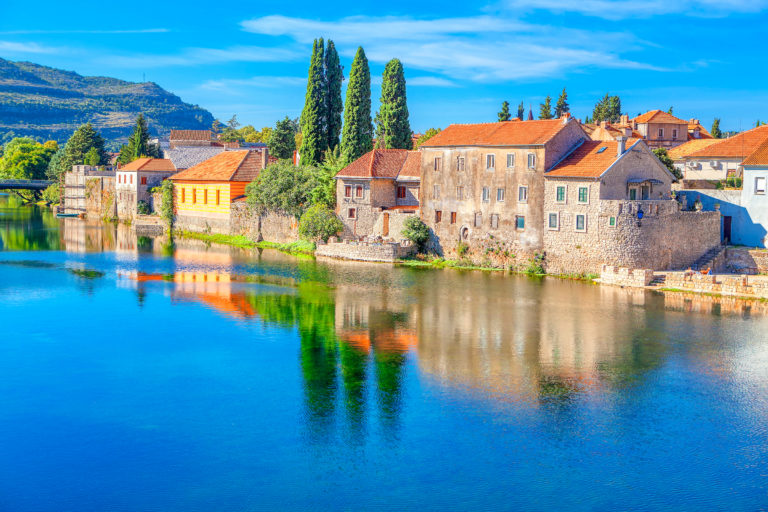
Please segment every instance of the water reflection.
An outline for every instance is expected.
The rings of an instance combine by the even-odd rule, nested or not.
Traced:
[[[50,250],[57,250],[61,248],[58,220],[50,209],[31,206],[21,208],[22,200],[16,196],[0,193],[0,250],[27,251]]]

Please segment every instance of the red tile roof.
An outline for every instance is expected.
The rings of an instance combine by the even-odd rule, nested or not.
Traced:
[[[225,151],[174,175],[169,179],[181,181],[236,181],[249,182],[257,177],[262,167],[262,153],[257,151],[240,150],[242,151]]]
[[[375,149],[365,154],[338,172],[336,177],[382,178],[397,178],[409,159],[407,171],[411,177],[415,171],[415,176],[420,176],[418,170],[420,167],[420,156],[418,151],[412,151],[401,149]],[[414,164],[414,158],[419,158],[418,163]],[[413,165],[417,165],[414,171]],[[415,153],[415,157],[410,155]]]
[[[699,139],[692,139],[687,142],[673,148],[667,150],[668,156],[673,160],[678,160],[718,142],[718,139],[708,138],[701,138]]]
[[[511,121],[475,124],[452,124],[424,143],[421,147],[468,146],[517,146],[540,145],[545,143],[566,126],[561,118],[551,120],[519,121]]]
[[[188,140],[209,141],[213,140],[213,133],[209,130],[171,130],[170,135],[170,140]]]
[[[418,151],[409,151],[406,159],[397,177],[399,179],[420,179],[421,175],[421,153]]]
[[[176,170],[170,159],[139,158],[125,165],[118,170],[123,171],[140,171],[172,172]]]
[[[742,165],[749,166],[768,166],[768,140],[766,140],[751,153],[744,161]]]
[[[713,139],[712,135],[705,129],[697,119],[692,119],[688,121],[689,140],[704,139]],[[697,128],[699,132],[699,137],[694,137],[693,133]]]
[[[655,123],[678,124],[683,124],[688,125],[688,122],[678,118],[666,112],[656,109],[658,110],[653,110],[640,115],[633,119],[634,122],[643,124],[652,122]]]
[[[720,140],[700,150],[687,155],[686,158],[695,159],[703,159],[715,157],[724,158],[744,158],[752,153],[764,142],[768,139],[768,125],[765,125],[743,132],[729,138]]]
[[[576,177],[599,178],[618,158],[618,141],[592,141],[584,142],[551,170],[547,172],[544,176],[561,177]],[[627,149],[639,141],[637,139],[628,139],[625,146]]]

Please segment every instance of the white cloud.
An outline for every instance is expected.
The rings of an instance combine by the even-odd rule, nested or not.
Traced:
[[[234,95],[242,95],[246,94],[245,89],[252,88],[270,88],[305,87],[307,82],[307,77],[281,76],[257,76],[245,79],[226,79],[210,80],[203,83],[199,86],[199,89]]]
[[[189,48],[176,55],[134,55],[112,56],[103,59],[107,64],[130,68],[151,68],[175,66],[192,66],[204,64],[216,64],[232,62],[273,62],[292,61],[306,56],[295,49],[282,47],[236,46],[222,49],[208,48]]]
[[[752,13],[762,11],[768,7],[768,0],[648,0],[642,1],[630,0],[504,0],[502,5],[508,9],[519,10],[546,10],[555,12],[576,13],[612,20],[634,18],[646,18],[654,16],[673,14],[680,14],[701,17],[720,17],[735,13]]]
[[[61,49],[57,48],[44,46],[36,43],[25,43],[6,41],[0,41],[0,52],[18,54],[49,54],[61,52]]]

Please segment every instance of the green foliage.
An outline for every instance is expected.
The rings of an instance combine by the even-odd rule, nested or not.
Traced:
[[[412,149],[412,132],[410,127],[406,93],[406,86],[403,67],[399,59],[392,59],[386,64],[382,80],[382,89],[380,101],[380,109],[376,117],[377,143],[380,147],[390,149]]]
[[[344,108],[344,122],[342,132],[341,148],[343,160],[348,164],[372,149],[373,129],[371,117],[371,101],[370,72],[368,62],[362,47],[359,47],[352,63]]]
[[[525,111],[524,103],[525,102],[521,101],[517,109],[517,118],[524,121]]]
[[[10,179],[44,179],[50,161],[58,148],[55,142],[42,144],[28,137],[14,138],[4,146],[2,159],[0,159],[0,177]]]
[[[436,135],[441,132],[441,128],[428,128],[417,140],[414,149],[418,149],[424,143]]]
[[[554,117],[559,118],[565,114],[570,112],[570,107],[567,101],[567,95],[566,88],[564,87],[557,101],[555,108]]]
[[[161,218],[165,221],[170,229],[172,229],[174,218],[174,195],[173,184],[171,180],[167,179],[163,181],[161,186],[162,190],[160,213]]]
[[[670,106],[668,110],[668,114],[673,115],[674,110],[673,106]]]
[[[669,156],[665,148],[658,148],[653,150],[653,152],[656,156],[667,168],[675,177],[678,180],[682,179],[682,173],[679,169],[675,168],[673,160]]]
[[[713,138],[718,139],[722,138],[723,137],[723,133],[721,132],[720,125],[720,118],[715,118],[713,122],[712,127],[710,132]]]
[[[139,114],[136,120],[136,124],[127,144],[122,147],[117,162],[124,165],[137,159],[145,157],[160,158],[162,153],[159,146],[149,142],[150,135],[147,122],[143,114]],[[99,165],[97,164],[87,164],[90,165]]]
[[[593,110],[592,121],[594,123],[599,123],[604,120],[611,122],[619,122],[621,115],[621,102],[619,96],[612,96],[606,93],[604,97],[596,104]]]
[[[509,108],[509,102],[507,101],[503,101],[501,110],[498,114],[498,120],[499,122],[508,121],[511,119],[511,116]]]
[[[457,254],[459,258],[464,258],[468,253],[469,249],[469,245],[463,241],[459,241],[457,247]]]
[[[334,150],[339,144],[339,138],[342,128],[342,113],[343,105],[341,93],[343,78],[343,69],[339,61],[339,57],[333,42],[329,39],[325,53],[326,100],[327,106],[327,124],[326,128],[327,136],[327,149]]]
[[[324,67],[324,43],[322,38],[313,42],[313,50],[309,70],[305,102],[301,117],[302,142],[300,152],[302,163],[309,165],[315,165],[321,161],[323,152],[327,149],[327,134],[325,128],[327,113],[325,78]]]
[[[308,209],[301,217],[298,228],[299,233],[301,237],[307,240],[314,241],[320,240],[327,241],[329,237],[336,235],[344,229],[342,221],[336,216],[335,212],[324,205],[316,204]]]
[[[524,273],[528,275],[542,275],[546,273],[544,266],[544,262],[545,258],[543,254],[535,253],[534,257],[528,261],[528,263],[524,269]]]
[[[318,186],[317,171],[313,168],[301,166],[297,167],[286,161],[282,161],[271,165],[261,171],[258,177],[246,187],[247,202],[261,212],[271,211],[286,213],[299,219],[310,205],[313,193]]]
[[[277,121],[275,128],[271,133],[268,141],[267,141],[269,153],[279,159],[292,159],[295,146],[295,137],[297,129],[295,121],[293,122],[287,115],[283,120]]]
[[[84,160],[84,164],[92,166],[98,166],[100,161],[100,156],[96,148],[91,148],[86,154]]]
[[[423,251],[430,236],[429,228],[418,216],[413,216],[406,219],[404,223],[404,228],[401,235],[410,241],[417,247],[419,251]]]
[[[551,97],[547,95],[543,103],[540,104],[540,108],[539,119],[552,119],[553,115],[552,116]]]
[[[43,191],[42,195],[42,199],[49,205],[54,204],[59,204],[61,201],[61,193],[60,186],[58,183],[54,183]]]
[[[80,165],[84,164],[86,156],[91,149],[95,148],[99,156],[98,165],[106,165],[109,160],[108,155],[105,150],[104,140],[89,122],[88,123],[79,127],[69,139],[63,149],[62,155],[56,158],[56,168],[49,167],[47,173],[51,178],[56,178],[60,177],[62,173],[70,171],[73,165]]]
[[[151,213],[149,205],[146,201],[142,200],[141,200],[137,202],[137,213],[140,215],[148,215]]]
[[[742,178],[736,177],[730,177],[726,179],[725,183],[726,187],[735,189],[739,189],[742,188],[743,182]]]

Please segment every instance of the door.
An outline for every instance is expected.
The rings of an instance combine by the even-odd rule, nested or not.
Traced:
[[[723,239],[726,243],[730,243],[731,237],[732,216],[723,216]]]
[[[388,236],[389,234],[389,213],[384,213],[383,216],[383,223],[382,236]]]

